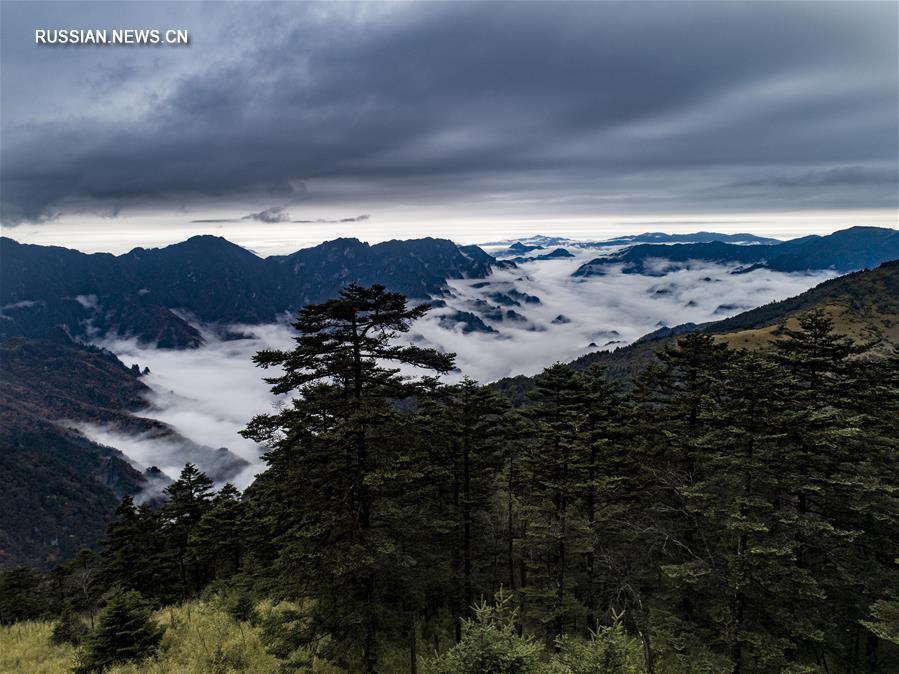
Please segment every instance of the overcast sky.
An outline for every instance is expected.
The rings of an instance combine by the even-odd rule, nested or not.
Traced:
[[[1,2],[0,181],[4,234],[21,240],[115,251],[210,231],[270,253],[344,234],[368,240],[430,235],[473,241],[538,232],[590,237],[645,230],[748,230],[782,237],[858,224],[896,225],[899,94],[897,90],[897,3],[821,2],[579,3],[149,3]],[[35,28],[176,28],[191,32],[187,47],[37,46]]]

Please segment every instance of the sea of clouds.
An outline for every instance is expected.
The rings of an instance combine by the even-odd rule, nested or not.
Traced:
[[[763,304],[796,295],[835,275],[830,272],[791,274],[760,270],[735,275],[735,267],[705,263],[693,264],[660,276],[628,275],[613,267],[603,276],[579,279],[571,274],[598,251],[582,250],[574,258],[520,263],[517,269],[497,270],[488,279],[452,280],[445,307],[436,308],[413,326],[406,339],[457,354],[457,370],[446,379],[453,381],[467,375],[483,383],[514,374],[534,374],[556,361],[569,361],[593,350],[623,346],[660,327],[717,320]],[[287,323],[255,326],[231,326],[230,332],[246,336],[242,339],[222,339],[223,331],[201,326],[206,343],[194,350],[162,350],[127,339],[108,340],[102,344],[127,364],[136,363],[151,370],[143,379],[152,392],[141,415],[163,421],[193,443],[213,448],[225,447],[250,463],[233,481],[243,489],[263,467],[260,457],[265,449],[237,434],[255,414],[270,412],[284,403],[284,396],[274,396],[263,379],[268,373],[254,366],[251,356],[263,348],[290,349],[294,332]],[[119,448],[139,467],[157,466],[173,478],[183,465],[185,454],[171,438],[128,436],[97,425],[81,429],[93,440]],[[476,312],[485,302],[495,305],[488,295],[513,289],[540,298],[540,302],[510,307],[524,319],[516,321],[482,319],[497,332],[468,332],[445,319],[456,311]],[[216,468],[204,465],[202,457],[196,461],[202,470]],[[567,322],[556,320],[562,314]]]
[[[534,374],[555,361],[569,361],[593,350],[621,347],[660,327],[718,320],[770,302],[794,296],[835,275],[831,272],[788,274],[762,269],[735,275],[735,267],[704,263],[694,264],[660,276],[626,274],[613,266],[605,276],[582,278],[571,276],[581,264],[597,256],[596,251],[581,251],[574,258],[520,263],[518,269],[497,271],[488,279],[490,286],[482,286],[484,279],[450,281],[454,297],[447,300],[448,307],[435,310],[430,317],[414,325],[413,334],[444,350],[457,353],[457,364],[463,373],[485,382],[516,374]],[[511,308],[528,320],[517,322],[484,320],[499,333],[471,332],[463,335],[461,330],[448,330],[440,324],[439,317],[460,310],[471,311],[479,299],[489,301],[489,293],[512,289],[541,298],[540,304],[523,303]],[[561,314],[568,322],[553,322]]]

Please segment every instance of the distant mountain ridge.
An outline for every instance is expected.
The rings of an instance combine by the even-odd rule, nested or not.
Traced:
[[[64,248],[21,244],[9,238],[0,238],[0,337],[44,337],[60,324],[76,339],[116,334],[131,335],[164,348],[194,347],[203,342],[200,333],[179,315],[179,309],[202,321],[229,323],[260,323],[274,321],[280,313],[296,311],[306,303],[324,301],[352,281],[367,285],[377,282],[413,298],[427,298],[445,291],[447,278],[484,278],[498,262],[477,246],[459,246],[448,240],[428,238],[406,241],[390,241],[372,245],[350,238],[334,240],[288,255],[263,258],[218,236],[197,236],[177,244],[155,249],[136,248],[123,255],[87,254]]]
[[[641,243],[697,243],[717,241],[735,244],[746,244],[751,245],[760,244],[775,245],[782,242],[778,239],[763,237],[747,233],[726,234],[713,232],[699,231],[701,232],[678,234],[670,234],[662,232],[647,232],[637,235],[618,237],[603,241],[603,245],[629,245]]]
[[[88,341],[109,336],[130,336],[162,348],[189,348],[199,346],[204,339],[192,321],[221,324],[271,322],[310,303],[324,301],[350,282],[381,283],[416,300],[438,297],[446,293],[448,279],[487,278],[494,269],[514,267],[517,262],[535,262],[574,257],[568,248],[549,248],[565,240],[558,237],[534,237],[514,243],[498,255],[518,255],[501,261],[477,246],[460,246],[448,240],[429,238],[368,244],[352,238],[338,239],[290,254],[263,258],[220,237],[206,235],[162,248],[136,248],[123,255],[87,254],[64,248],[21,244],[9,238],[0,238],[0,338],[19,337],[45,338],[60,326],[74,339]],[[724,235],[712,232],[689,234],[646,233],[599,243],[578,243],[579,249],[624,244],[624,248],[586,262],[573,273],[574,277],[602,276],[618,266],[626,273],[659,276],[696,261],[738,265],[741,271],[763,268],[786,272],[831,269],[844,272],[872,266],[899,257],[899,230],[856,226],[827,236],[811,236],[780,243],[747,234]]]
[[[700,243],[710,241],[722,241],[728,243],[755,244],[779,244],[780,240],[748,233],[726,234],[722,232],[709,232],[703,231],[678,234],[669,234],[665,232],[645,232],[614,237],[610,239],[597,239],[593,240],[573,239],[562,236],[548,236],[537,234],[516,239],[508,239],[501,241],[491,241],[480,245],[494,247],[508,247],[497,255],[518,255],[533,250],[558,246],[577,246],[583,248],[605,248],[609,246],[627,246],[639,243]]]
[[[777,239],[745,233],[728,234],[716,232],[701,231],[692,233],[671,234],[662,232],[647,232],[601,240],[579,240],[562,237],[536,235],[514,240],[489,242],[481,245],[494,247],[507,246],[504,250],[492,251],[497,258],[509,258],[552,247],[567,246],[582,249],[598,249],[616,246],[631,246],[642,243],[662,244],[669,243],[685,243],[722,242],[744,245],[768,244],[773,245],[782,242]]]
[[[695,261],[746,265],[745,270],[763,268],[785,272],[795,272],[826,269],[847,272],[876,266],[884,262],[899,258],[899,230],[875,227],[853,227],[825,236],[811,236],[770,244],[743,245],[721,241],[710,241],[691,243],[660,244],[642,243],[587,262],[573,273],[577,278],[604,275],[611,267],[620,265],[624,273],[660,276],[675,268]]]

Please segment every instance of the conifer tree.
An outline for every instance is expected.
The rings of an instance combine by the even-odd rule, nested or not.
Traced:
[[[125,589],[136,590],[145,596],[160,600],[167,598],[171,595],[172,587],[177,581],[167,573],[169,569],[163,554],[163,542],[159,535],[159,519],[145,503],[137,507],[130,496],[125,496],[115,512],[115,519],[108,525],[105,539],[101,543],[102,547],[100,576],[105,587],[120,586]]]
[[[494,478],[500,469],[503,458],[501,444],[505,437],[503,417],[510,407],[505,399],[466,377],[462,382],[443,391],[436,406],[422,405],[423,419],[430,427],[423,430],[431,436],[430,442],[439,442],[440,450],[431,454],[430,460],[440,472],[435,476],[443,482],[447,499],[451,501],[451,537],[444,543],[448,547],[452,577],[450,593],[455,621],[455,634],[457,642],[461,637],[461,620],[469,615],[476,596],[493,593],[492,585],[498,585],[497,570],[491,567],[489,582],[481,577],[488,559],[492,563],[496,554],[487,548],[494,548],[498,542],[495,536],[489,536],[486,525],[490,517],[491,497],[495,488]]]
[[[548,642],[562,635],[568,626],[583,618],[583,607],[575,590],[580,579],[575,576],[576,560],[589,550],[589,529],[580,507],[589,459],[585,438],[587,392],[584,380],[567,365],[554,364],[535,378],[535,389],[530,395],[534,405],[524,412],[533,424],[533,439],[523,462],[528,481],[525,510],[528,524],[529,587],[524,588],[527,613],[543,622]]]
[[[531,637],[520,635],[517,630],[518,614],[512,595],[501,590],[496,596],[494,605],[482,601],[474,607],[474,617],[463,621],[463,637],[459,643],[440,656],[427,663],[426,670],[429,674],[467,674],[477,672],[488,672],[496,674],[537,674],[542,668],[542,648]]]
[[[668,583],[679,590],[675,597],[689,596],[691,609],[687,614],[674,605],[671,627],[696,652],[706,647],[727,657],[734,672],[759,669],[780,670],[790,663],[789,649],[808,635],[807,612],[819,610],[820,593],[813,577],[796,563],[796,521],[792,514],[776,506],[795,468],[783,462],[783,438],[793,419],[783,405],[783,391],[791,376],[768,358],[746,353],[736,353],[700,411],[704,430],[695,443],[703,458],[702,476],[683,492],[687,511],[697,526],[702,542],[689,557],[662,567]]]
[[[629,508],[628,500],[640,490],[634,454],[631,450],[628,426],[632,421],[626,408],[620,387],[607,379],[604,367],[595,363],[583,376],[586,389],[585,417],[582,431],[587,453],[582,497],[588,537],[584,574],[583,603],[587,610],[585,629],[588,635],[594,633],[599,627],[600,598],[603,593],[620,595],[620,580],[611,569],[612,546],[625,546],[620,530],[621,518]],[[600,565],[600,557],[607,561]]]
[[[210,573],[207,565],[190,552],[190,538],[212,506],[213,482],[193,464],[187,463],[181,472],[179,478],[163,491],[169,499],[160,510],[161,531],[177,572],[181,598],[185,599],[199,591],[209,579]]]
[[[635,446],[645,474],[641,479],[644,485],[640,492],[640,508],[644,527],[640,535],[644,549],[652,551],[653,557],[649,569],[667,564],[687,563],[703,558],[705,539],[699,523],[689,508],[689,496],[695,485],[703,479],[706,463],[700,439],[708,427],[703,412],[732,354],[726,345],[717,344],[711,335],[692,333],[680,337],[656,354],[658,362],[651,365],[639,376],[634,397],[640,408],[639,442]],[[673,608],[673,614],[689,622],[692,618],[694,598],[689,592],[680,592],[675,596],[667,597],[664,602]],[[663,590],[657,584],[644,589],[650,594]]]
[[[413,446],[401,413],[393,401],[428,392],[433,383],[402,376],[392,364],[444,373],[452,368],[453,356],[425,348],[395,343],[398,337],[429,309],[428,304],[409,308],[404,297],[377,285],[367,288],[351,284],[334,300],[303,308],[294,326],[299,332],[294,351],[260,351],[254,361],[264,368],[281,367],[284,373],[268,379],[274,393],[293,393],[292,403],[278,414],[255,417],[244,434],[271,446],[268,471],[258,479],[252,493],[267,504],[256,510],[275,527],[273,566],[293,598],[309,597],[308,629],[293,635],[299,642],[316,640],[327,633],[333,646],[328,656],[342,660],[358,652],[361,671],[372,672],[376,670],[378,637],[391,626],[391,609],[399,599],[396,583],[412,565],[414,551],[398,542],[414,513],[415,494],[404,483],[418,480],[406,450]],[[286,501],[292,510],[277,516]]]
[[[870,604],[898,581],[891,561],[899,531],[899,498],[897,494],[897,443],[894,416],[885,410],[896,410],[897,382],[891,375],[893,359],[870,362],[863,356],[876,342],[859,343],[837,333],[832,319],[824,310],[816,310],[798,318],[799,329],[784,328],[787,339],[775,342],[777,362],[793,375],[793,384],[784,394],[794,417],[782,445],[793,465],[802,465],[802,471],[790,473],[793,477],[783,503],[804,526],[795,535],[798,547],[797,564],[808,571],[827,600],[826,609],[805,611],[816,632],[797,647],[796,657],[848,668],[877,659],[878,642],[859,627]]]
[[[19,567],[0,574],[0,625],[9,625],[22,620],[33,620],[41,618],[49,612],[50,605],[44,589],[44,578],[38,571],[25,567]]]
[[[99,614],[96,627],[84,640],[84,646],[75,670],[76,674],[88,674],[92,672],[100,672],[116,664],[140,661],[154,654],[162,637],[164,630],[154,622],[146,602],[138,592],[131,590],[119,590],[111,597],[106,606]]]
[[[88,632],[88,629],[77,612],[72,607],[71,603],[66,602],[60,615],[54,624],[50,639],[51,643],[58,644],[66,644],[78,646],[84,638]]]
[[[200,567],[206,570],[217,580],[228,578],[239,570],[243,561],[245,532],[243,504],[240,493],[232,484],[228,483],[212,498],[210,507],[205,511],[188,536],[189,558],[196,560]]]

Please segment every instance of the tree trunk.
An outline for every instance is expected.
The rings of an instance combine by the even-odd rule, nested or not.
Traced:
[[[508,537],[507,546],[507,557],[509,581],[509,588],[514,592],[516,588],[515,582],[514,559],[514,539],[513,516],[513,505],[514,461],[510,451],[509,464],[509,473],[507,503],[507,533]]]
[[[464,609],[460,583],[460,568],[461,564],[460,543],[461,534],[459,524],[461,516],[461,483],[458,454],[454,452],[453,465],[453,482],[452,486],[453,496],[453,505],[455,513],[454,538],[451,553],[451,563],[453,588],[452,595],[452,604],[454,627],[454,637],[457,644],[461,641],[462,613]]]
[[[409,636],[410,641],[409,645],[410,649],[410,674],[417,674],[417,645],[416,622],[414,615],[412,615]]]
[[[596,514],[596,466],[597,452],[595,440],[591,438],[591,445],[587,502],[588,520],[590,536],[589,549],[587,556],[588,592],[586,625],[588,638],[590,631],[597,629],[596,609],[595,558],[596,536],[595,530]]]
[[[867,634],[866,645],[866,671],[870,674],[875,674],[878,670],[878,637],[870,632]]]
[[[470,440],[466,431],[463,448],[463,496],[462,503],[463,525],[463,615],[468,616],[471,609],[472,599],[472,587],[471,518],[470,458]]]

